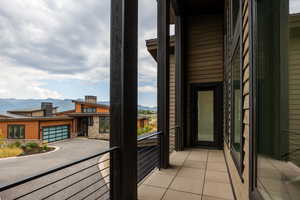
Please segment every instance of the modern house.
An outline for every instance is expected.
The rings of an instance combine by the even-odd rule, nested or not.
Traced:
[[[50,142],[69,138],[76,137],[76,134],[74,125],[74,121],[72,117],[64,116],[56,116],[57,107],[53,107],[52,103],[43,102],[40,109],[25,110],[7,111],[7,114],[0,116],[0,133],[2,137],[7,138],[9,142],[21,141],[26,142],[35,142],[39,143],[44,142]]]
[[[93,199],[133,200],[137,199],[208,200],[274,200],[292,200],[299,199],[300,193],[300,27],[300,10],[298,1],[292,0],[161,0],[157,0],[157,28],[158,34],[157,39],[147,41],[148,50],[157,61],[158,67],[158,133],[137,140],[136,135],[138,76],[137,70],[138,46],[138,0],[111,0],[111,37],[110,110],[110,148],[99,154],[65,166],[64,169],[97,157],[108,155],[109,161],[109,172],[104,175],[99,168],[102,179],[98,182],[99,190],[89,191],[85,186],[72,192],[71,198],[77,195],[95,195]],[[0,191],[7,191],[34,180],[30,178],[4,187],[0,187]],[[138,144],[148,139],[157,140],[154,145],[143,149],[138,148]],[[175,24],[175,36],[170,38],[170,24]],[[26,191],[27,196],[34,195],[35,190]],[[68,192],[73,182],[68,181]],[[38,175],[46,176],[54,171]],[[41,186],[40,190],[49,189]],[[58,167],[55,172],[63,169]],[[61,187],[60,192],[66,189]]]
[[[38,109],[24,110],[7,111],[7,114],[0,116],[0,132],[2,136],[12,142],[17,141],[22,141],[27,142],[32,141],[39,142],[52,142],[72,138],[79,136],[86,137],[93,139],[102,139],[109,140],[109,120],[110,116],[109,111],[109,106],[107,105],[97,103],[97,97],[93,96],[85,96],[85,101],[73,100],[74,105],[74,109],[61,112],[57,112],[58,107],[53,107],[54,104],[45,102],[41,103],[41,108]],[[149,120],[147,116],[139,116],[137,123],[139,127],[144,128],[143,127],[147,126]]]

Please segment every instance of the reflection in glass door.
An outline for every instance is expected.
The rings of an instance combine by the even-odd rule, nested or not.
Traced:
[[[214,93],[213,89],[208,91],[198,91],[197,103],[198,117],[197,121],[198,125],[198,140],[199,142],[203,141],[208,142],[213,142],[214,140]]]

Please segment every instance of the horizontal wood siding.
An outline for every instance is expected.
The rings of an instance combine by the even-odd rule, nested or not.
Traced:
[[[187,17],[185,27],[185,67],[184,65],[185,73],[186,88],[187,94],[186,101],[187,115],[186,120],[187,118],[187,145],[190,146],[191,144],[190,121],[190,103],[191,99],[190,88],[191,84],[196,83],[202,83],[223,82],[223,15],[205,15],[199,16]]]
[[[170,55],[170,85],[169,83],[170,91],[170,103],[169,108],[170,106],[169,113],[169,124],[170,130],[169,134],[170,134],[169,142],[170,148],[170,152],[172,152],[175,148],[175,134],[176,128],[175,130],[176,125],[175,118],[176,102],[175,75],[175,57],[174,55]]]
[[[232,158],[229,147],[226,144],[224,149],[227,161],[235,192],[237,199],[242,200],[249,200],[249,69],[249,55],[250,57],[249,48],[249,0],[245,0],[243,4],[243,33],[242,37],[243,45],[243,88],[242,87],[243,95],[243,100],[242,98],[243,106],[243,136],[244,144],[243,148],[244,154],[244,158],[243,162],[244,168],[242,175],[242,180],[235,165]],[[232,125],[231,124],[230,112],[228,118],[228,125]],[[230,131],[230,126],[229,129]]]
[[[289,152],[293,152],[290,155],[290,160],[294,163],[300,165],[300,151],[297,151],[300,145],[300,132],[298,131],[300,128],[300,70],[300,37],[295,32],[299,32],[299,28],[292,28],[290,32],[289,55],[289,64],[288,77],[289,75],[288,84],[288,119],[289,125],[288,123],[289,147]]]

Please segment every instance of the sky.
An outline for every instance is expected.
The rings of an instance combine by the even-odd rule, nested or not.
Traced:
[[[96,95],[100,101],[109,101],[109,63],[110,41],[110,0],[86,0],[82,1],[66,0],[0,0],[0,65],[1,69],[0,78],[0,98],[34,99],[47,98],[72,99],[81,98],[85,95]],[[156,38],[156,0],[139,0],[139,71],[139,104],[147,106],[156,106],[156,78],[157,64],[147,51],[145,44],[146,39]]]
[[[290,13],[292,14],[296,13],[300,13],[300,0],[289,0],[290,6]]]
[[[48,98],[71,99],[83,98],[84,95],[96,95],[100,101],[109,101],[109,85],[110,13],[110,0],[86,0],[82,1],[66,0],[0,0],[0,66],[1,70],[0,77],[0,98],[35,99]],[[139,72],[139,104],[147,106],[156,106],[156,80],[157,64],[147,51],[145,44],[146,39],[156,38],[156,0],[139,0]],[[300,0],[290,0],[290,13],[300,13]]]

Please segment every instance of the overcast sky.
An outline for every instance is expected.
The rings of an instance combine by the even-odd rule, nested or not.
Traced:
[[[85,95],[97,95],[101,101],[109,101],[109,64],[110,0],[0,0],[0,65],[1,69],[0,78],[0,98],[20,98],[24,99],[31,98],[70,98],[74,99],[81,98]],[[150,106],[156,106],[156,63],[147,51],[145,45],[145,39],[156,38],[156,0],[139,0],[139,104]],[[300,13],[300,0],[290,0],[290,13]]]
[[[300,13],[300,0],[289,0],[290,4],[290,13],[294,13],[292,14],[296,13]]]
[[[0,98],[71,98],[76,99],[87,95],[97,95],[100,100],[107,101],[109,97],[109,56],[110,0],[82,0],[78,1],[70,0],[0,0],[0,65],[1,69],[0,78]],[[156,38],[156,0],[139,0],[139,99],[141,105],[156,106],[156,63],[147,51],[145,45],[145,39]]]

